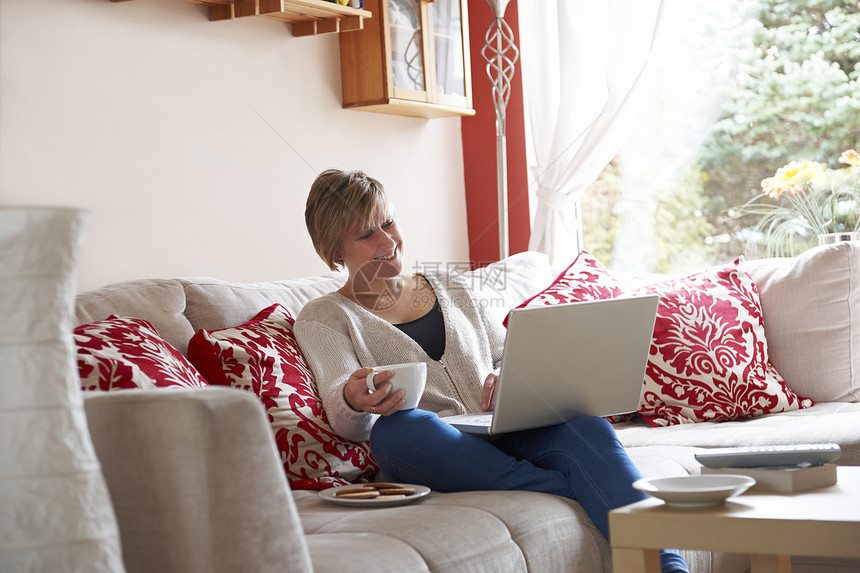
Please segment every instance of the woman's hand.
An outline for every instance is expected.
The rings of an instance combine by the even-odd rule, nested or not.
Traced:
[[[481,406],[484,411],[493,411],[495,406],[495,400],[498,377],[498,373],[489,373],[484,382],[482,390],[482,397]]]
[[[398,390],[389,396],[392,386],[388,381],[394,374],[389,370],[380,370],[374,378],[375,392],[370,392],[367,386],[366,378],[374,370],[370,368],[360,368],[351,375],[344,388],[344,397],[352,409],[360,411],[387,416],[399,410],[404,403],[404,391]]]

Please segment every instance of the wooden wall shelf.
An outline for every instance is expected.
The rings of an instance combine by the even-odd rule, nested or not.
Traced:
[[[364,0],[364,6],[374,14],[373,20],[368,21],[362,30],[340,35],[342,90],[342,108],[425,118],[468,116],[475,114],[472,98],[468,14],[468,0],[425,0],[406,2],[395,0]]]
[[[250,16],[260,16],[291,23],[294,36],[303,36],[351,31],[363,29],[364,20],[373,17],[369,10],[358,9],[322,0],[182,0],[180,1],[206,6],[209,10],[209,17],[212,21],[233,19]],[[124,0],[111,0],[115,2]]]

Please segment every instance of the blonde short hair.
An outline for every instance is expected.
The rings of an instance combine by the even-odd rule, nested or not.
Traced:
[[[371,227],[379,213],[386,218],[394,218],[393,207],[380,182],[361,171],[344,171],[336,169],[329,169],[318,175],[311,187],[306,205],[305,222],[314,247],[319,256],[332,270],[336,270],[342,266],[342,261],[336,260],[335,255],[344,236],[356,226],[363,228]]]

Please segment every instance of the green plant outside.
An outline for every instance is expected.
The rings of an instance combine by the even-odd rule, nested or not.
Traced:
[[[761,181],[792,160],[808,160],[822,162],[832,169],[845,166],[837,162],[842,151],[860,147],[860,2],[796,0],[761,0],[752,41],[743,49],[736,75],[738,80],[702,150],[700,158],[683,179],[683,183],[659,198],[656,214],[657,251],[656,272],[684,271],[700,261],[723,262],[744,253],[748,256],[794,255],[817,243],[817,238],[809,228],[785,235],[779,248],[767,244],[762,217],[768,213],[749,210],[749,202],[761,194]],[[582,203],[586,249],[610,266],[616,228],[613,198],[621,197],[617,165],[609,165],[584,196]],[[826,190],[817,191],[817,200],[826,200]],[[860,217],[854,208],[844,218]]]

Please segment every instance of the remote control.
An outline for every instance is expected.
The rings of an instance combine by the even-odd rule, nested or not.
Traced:
[[[818,465],[835,461],[841,454],[841,450],[838,444],[832,443],[823,444],[803,444],[716,448],[695,454],[695,458],[703,465],[710,468],[736,467],[740,468],[778,466],[792,466],[807,463],[813,465]]]

